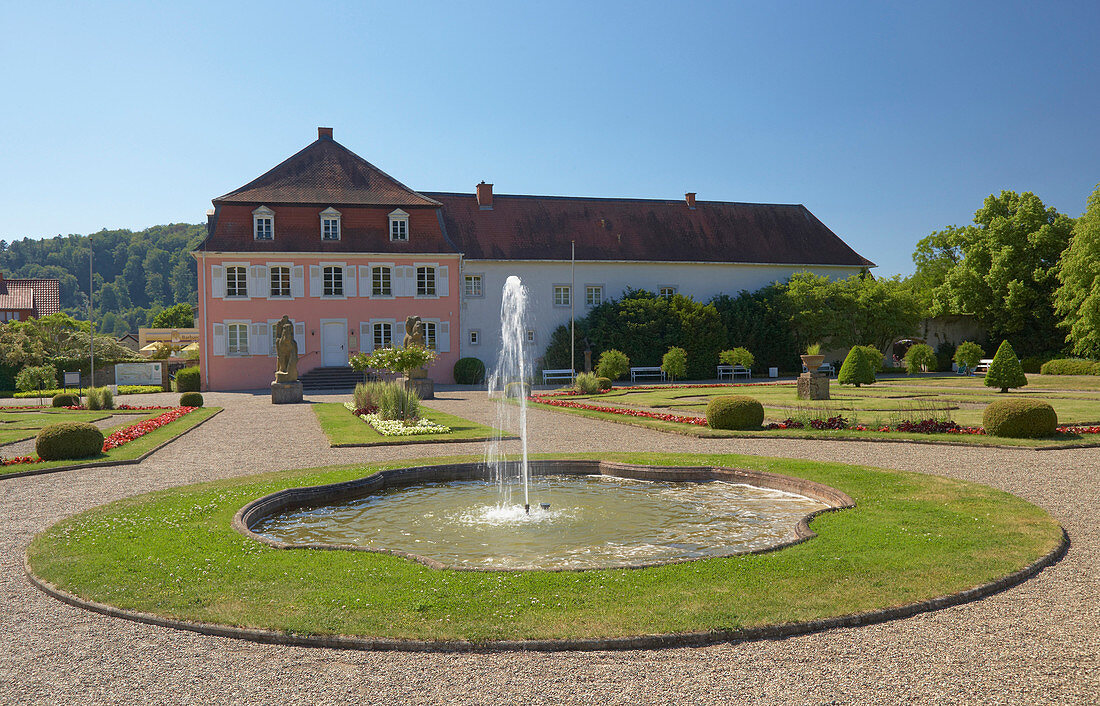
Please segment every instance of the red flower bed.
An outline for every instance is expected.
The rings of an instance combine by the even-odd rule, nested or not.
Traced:
[[[105,438],[102,451],[106,452],[143,436],[198,409],[197,407],[179,407],[175,408],[155,407],[119,407],[131,409],[168,409],[169,411],[155,417],[124,428],[113,433]],[[36,456],[23,456],[7,459],[0,459],[0,466],[6,466],[30,463],[37,463],[42,460]]]
[[[706,426],[707,422],[705,418],[663,413],[656,413],[640,410],[615,407],[609,407],[552,399],[545,399],[546,395],[532,395],[527,398],[534,402],[555,406],[588,410],[630,416],[655,419],[695,425]]]
[[[647,385],[615,387],[610,390],[602,390],[595,394],[604,394],[610,392],[642,390],[660,390],[706,388],[726,388],[760,386],[766,385],[771,386],[792,386],[796,383],[786,382],[764,382],[759,383],[721,383],[674,385]],[[532,397],[547,397],[570,396],[587,394],[574,389],[535,393]]]

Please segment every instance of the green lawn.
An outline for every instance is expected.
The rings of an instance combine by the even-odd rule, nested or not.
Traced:
[[[492,438],[498,433],[496,429],[463,418],[437,411],[421,405],[421,413],[433,422],[449,427],[452,432],[443,434],[427,434],[411,436],[385,436],[376,431],[367,423],[355,416],[340,403],[321,403],[312,405],[316,416],[332,447],[430,443],[458,441],[483,441]]]
[[[230,527],[235,512],[249,501],[279,489],[352,480],[384,468],[419,465],[425,461],[287,471],[170,489],[118,501],[64,520],[35,537],[26,554],[33,574],[79,597],[122,608],[184,620],[300,633],[431,640],[561,639],[711,631],[815,620],[901,605],[952,594],[987,583],[1026,567],[1058,547],[1063,531],[1049,514],[1017,497],[989,487],[940,477],[839,464],[744,456],[599,453],[601,459],[660,465],[715,465],[756,469],[816,480],[844,491],[856,501],[856,508],[820,515],[811,524],[818,537],[772,553],[696,561],[643,569],[546,572],[468,572],[431,569],[410,560],[373,552],[278,550],[242,536]],[[442,462],[474,459],[433,459]]]
[[[89,458],[74,460],[46,461],[37,463],[0,466],[0,476],[62,468],[94,466],[112,462],[134,460],[162,444],[172,440],[220,411],[221,407],[204,407],[186,415],[135,440],[109,451]],[[123,423],[103,430],[105,437],[118,429],[161,415],[165,410],[115,411],[95,412],[62,410],[61,413],[47,413],[52,419],[47,423],[56,423],[62,421],[90,421],[76,416],[94,414],[101,418],[110,414],[126,414],[128,418]],[[0,448],[0,455],[4,455],[4,449]],[[36,429],[31,436],[38,434]]]

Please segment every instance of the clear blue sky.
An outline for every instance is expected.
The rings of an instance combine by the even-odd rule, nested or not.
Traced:
[[[1005,189],[1033,191],[1058,210],[1077,217],[1100,177],[1100,3],[1096,2],[815,2],[665,2],[261,3],[5,3],[0,11],[3,106],[0,118],[0,240],[202,220],[210,199],[246,183],[313,140],[318,125],[333,126],[337,140],[415,189],[469,191],[484,178],[500,193],[675,198],[696,190],[700,199],[804,204],[859,252],[880,264],[877,274],[909,273],[915,241],[947,225],[968,223],[986,195]]]

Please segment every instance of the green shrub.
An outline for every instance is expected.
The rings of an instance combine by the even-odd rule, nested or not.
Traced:
[[[740,365],[746,368],[751,368],[755,362],[753,354],[745,348],[741,347],[737,347],[732,349],[722,351],[719,355],[719,359],[720,363],[728,365]]]
[[[198,391],[201,390],[200,369],[197,365],[181,369],[176,374],[176,392]]]
[[[484,382],[486,370],[484,363],[479,359],[475,357],[463,357],[456,361],[453,368],[453,373],[454,379],[457,384],[480,384]]]
[[[1004,340],[1001,344],[993,358],[985,377],[984,382],[985,386],[999,388],[1001,393],[1007,392],[1009,388],[1018,388],[1029,384],[1017,357],[1008,341]]]
[[[1028,356],[1021,359],[1021,367],[1025,374],[1036,374],[1040,373],[1042,365],[1050,359],[1049,356],[1042,356],[1034,355],[1032,356]]]
[[[57,385],[56,369],[51,365],[42,365],[40,366],[26,366],[20,370],[15,379],[17,389],[26,392],[41,390],[53,390]]]
[[[198,392],[189,392],[181,393],[179,400],[179,406],[192,407],[202,407],[204,404],[203,396]]]
[[[953,343],[944,341],[936,349],[936,365],[935,370],[945,371],[950,370],[954,355],[957,349]]]
[[[884,372],[885,368],[883,352],[873,345],[857,346],[866,358],[873,372],[877,374]]]
[[[56,408],[62,407],[77,406],[80,404],[80,399],[77,395],[70,393],[58,393],[53,396],[52,401],[52,406]]]
[[[706,413],[707,422],[710,427],[715,429],[742,430],[757,429],[761,427],[764,417],[764,412],[761,403],[752,397],[739,395],[730,395],[714,397],[707,406]]]
[[[859,387],[863,384],[872,384],[876,382],[875,369],[865,346],[853,346],[849,352],[842,365],[837,378],[839,384]]]
[[[593,373],[581,373],[576,376],[575,389],[584,394],[597,394],[600,390],[599,378]]]
[[[114,402],[113,395],[108,387],[100,387],[96,388],[88,388],[86,395],[86,407],[90,410],[105,410],[114,409]]]
[[[924,344],[913,344],[907,351],[904,360],[907,374],[912,375],[926,369],[929,372],[935,372],[937,361],[937,357],[931,346]]]
[[[958,346],[955,352],[954,361],[961,366],[965,366],[968,370],[972,371],[979,363],[985,353],[984,349],[975,342],[965,341]]]
[[[386,382],[384,383],[373,383],[378,385],[377,391],[372,395],[374,404],[378,407],[378,415],[385,420],[399,420],[410,421],[419,419],[420,399],[415,390],[406,388],[403,384],[396,382]]]
[[[36,441],[36,454],[45,461],[85,458],[99,454],[102,450],[104,439],[102,432],[92,424],[83,422],[67,422],[44,427],[38,434]]]
[[[1046,375],[1096,375],[1100,374],[1100,363],[1083,359],[1064,358],[1051,360],[1043,364],[1040,368],[1040,373]]]
[[[611,379],[604,377],[597,377],[599,389],[602,391],[606,391],[612,389],[613,384]]]
[[[629,373],[630,362],[626,355],[620,351],[613,349],[602,352],[599,358],[596,372],[598,376],[608,378],[612,380],[617,380],[622,378]]]
[[[1035,438],[1054,436],[1058,424],[1056,412],[1050,404],[1034,399],[1006,399],[996,401],[987,406],[983,414],[983,425],[988,435],[1013,438]]]
[[[513,398],[526,397],[530,395],[531,391],[531,385],[526,382],[511,382],[506,384],[503,390],[505,397]]]
[[[376,408],[380,407],[380,401],[384,394],[384,389],[386,385],[391,383],[377,382],[358,383],[355,387],[353,393],[353,403],[357,409],[363,409]]]
[[[661,369],[665,373],[669,380],[681,379],[686,375],[687,365],[687,353],[683,348],[675,347],[671,347],[665,354],[662,359]]]

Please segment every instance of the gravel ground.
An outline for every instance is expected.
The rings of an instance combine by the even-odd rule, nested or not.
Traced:
[[[971,604],[883,624],[779,640],[674,650],[548,654],[395,654],[270,646],[138,624],[69,607],[33,589],[22,574],[22,557],[30,538],[57,520],[111,500],[160,488],[275,469],[482,451],[481,442],[446,445],[329,449],[311,411],[304,405],[271,406],[266,395],[208,393],[207,402],[227,410],[138,465],[81,470],[0,481],[0,703],[440,703],[500,703],[518,701],[531,704],[918,703],[1100,703],[1100,490],[1097,485],[1100,449],[1036,451],[897,444],[766,439],[696,439],[545,411],[532,411],[529,422],[532,451],[715,451],[840,461],[940,474],[995,485],[1044,507],[1065,526],[1073,542],[1065,559],[1018,587]],[[443,391],[432,407],[491,424],[494,415],[483,393]],[[175,394],[142,396],[141,403],[173,403]],[[309,395],[311,401],[337,401],[336,397]]]

